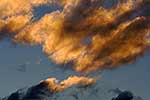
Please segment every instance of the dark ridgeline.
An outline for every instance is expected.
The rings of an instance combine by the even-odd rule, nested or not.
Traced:
[[[45,82],[42,82],[38,84],[27,89],[27,91],[22,90],[24,91],[18,91],[14,93],[13,93],[9,96],[5,98],[1,99],[4,100],[45,100],[46,98],[50,98],[52,96],[54,92],[53,92],[50,90]]]
[[[36,85],[29,88],[21,89],[13,93],[9,96],[5,98],[1,99],[0,97],[0,100],[55,100],[58,98],[52,98],[55,97],[57,94],[58,93],[51,90],[48,88],[48,84],[44,81]],[[108,92],[113,92],[117,94],[117,96],[112,98],[111,100],[144,100],[141,97],[137,96],[135,96],[132,92],[128,91],[123,91],[117,88],[118,89],[112,89]],[[74,100],[83,100],[77,95],[81,92],[77,93],[76,92],[72,94],[69,95],[72,96],[74,98],[76,99]],[[86,89],[88,88],[86,87],[83,87],[77,86],[76,88],[80,89],[81,91],[83,88]],[[90,87],[87,89],[92,89],[92,87]],[[97,100],[99,99],[98,97]],[[83,90],[85,91],[87,90]],[[84,96],[83,94],[82,96]]]
[[[47,97],[51,97],[53,94],[53,92],[49,89],[48,88],[47,84],[45,82],[41,82],[41,83],[28,89],[27,93],[26,94],[22,99],[23,100],[42,100]]]
[[[121,91],[118,87],[117,89],[113,89],[108,92],[113,92],[119,95],[117,95],[117,96],[112,98],[111,100],[143,100],[143,98],[139,96],[135,96],[131,91]]]
[[[125,92],[121,92],[120,95],[119,93],[117,97],[112,98],[112,100],[133,100],[134,96],[133,95],[130,91],[123,91]]]

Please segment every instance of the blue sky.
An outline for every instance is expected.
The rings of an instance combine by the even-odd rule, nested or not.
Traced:
[[[0,62],[0,90],[0,95],[1,97],[6,96],[20,88],[21,88],[35,84],[42,80],[46,79],[50,77],[55,77],[61,80],[66,78],[67,76],[76,74],[76,73],[70,70],[64,70],[60,67],[62,66],[57,66],[48,59],[46,55],[42,52],[41,47],[37,46],[33,47],[27,46],[20,46],[12,47],[11,44],[7,41],[2,41],[0,44]],[[150,81],[149,74],[150,70],[149,66],[150,64],[149,60],[150,58],[150,54],[148,51],[142,58],[138,58],[136,62],[132,64],[124,65],[123,65],[116,69],[110,70],[106,70],[101,73],[97,74],[103,77],[102,78],[98,83],[99,85],[103,84],[103,88],[106,87],[106,90],[113,88],[120,88],[124,90],[130,90],[135,93],[135,94],[144,98],[144,100],[148,100],[150,98],[149,94],[150,86],[149,87]],[[24,72],[18,70],[22,64],[26,64],[26,71]],[[41,59],[41,64],[37,64],[37,60]]]

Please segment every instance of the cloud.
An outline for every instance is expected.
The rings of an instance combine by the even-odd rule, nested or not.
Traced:
[[[16,41],[32,45],[36,44],[40,44],[43,46],[43,50],[49,57],[53,61],[58,64],[62,64],[67,63],[71,61],[74,63],[74,69],[77,71],[86,73],[94,71],[98,69],[106,69],[113,68],[122,64],[130,63],[143,54],[145,50],[149,45],[149,39],[145,37],[149,36],[149,16],[146,12],[150,10],[150,5],[149,1],[141,0],[134,1],[132,0],[127,0],[127,2],[119,3],[115,6],[109,9],[103,8],[101,5],[104,3],[100,0],[66,0],[63,7],[64,7],[62,11],[60,10],[44,15],[39,21],[31,23],[32,24],[28,25],[18,33],[15,37]]]
[[[92,78],[84,77],[70,76],[68,79],[61,82],[59,83],[61,84],[58,84],[58,80],[54,79],[56,78],[51,78],[44,81],[44,82],[48,84],[48,87],[52,90],[57,92],[58,91],[62,91],[70,87],[77,85],[84,85],[82,86],[86,85],[84,86],[88,85],[87,86],[92,84],[96,82],[96,79]]]
[[[39,6],[39,5],[48,3],[48,1],[46,0],[20,0],[22,1],[18,0],[1,0],[0,3],[1,1],[0,6],[1,13],[0,14],[0,18],[3,18],[13,16],[20,14],[24,14],[25,15],[29,14],[32,10],[33,7],[35,6]]]
[[[22,1],[18,0],[1,0],[0,3],[0,37],[1,39],[7,37],[5,36],[13,38],[18,32],[28,24],[30,23],[33,16],[33,7],[39,6],[42,5],[46,4],[49,2],[46,0],[20,0]]]
[[[1,13],[0,14],[0,38],[10,37],[17,42],[31,45],[35,45],[39,44],[43,46],[43,51],[47,54],[49,58],[58,64],[63,64],[73,62],[74,66],[73,69],[79,72],[88,73],[97,70],[108,69],[113,68],[122,64],[130,63],[143,54],[146,48],[149,47],[150,43],[149,44],[150,39],[148,38],[150,33],[150,21],[149,14],[146,13],[150,10],[150,5],[149,1],[145,0],[138,0],[136,1],[132,0],[128,0],[125,2],[121,2],[114,6],[109,9],[103,8],[103,0],[57,0],[21,0],[2,0],[0,6]],[[54,3],[62,7],[62,9],[44,15],[40,20],[34,21],[30,20],[33,18],[33,7],[38,6],[44,4],[49,4],[49,3],[53,4]],[[23,4],[25,6],[19,6]]]

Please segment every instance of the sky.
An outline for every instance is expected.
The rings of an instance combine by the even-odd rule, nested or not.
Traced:
[[[0,97],[8,96],[11,93],[15,91],[20,88],[31,86],[41,81],[42,80],[52,77],[56,77],[60,80],[62,80],[71,75],[78,75],[79,73],[74,71],[70,69],[64,70],[64,69],[61,65],[57,65],[49,59],[48,59],[47,55],[42,52],[42,47],[38,45],[34,46],[31,46],[19,44],[16,45],[11,43],[9,39],[5,39],[0,41]],[[99,75],[103,78],[98,81],[99,86],[103,88],[104,90],[105,91],[101,90],[101,92],[98,96],[103,96],[103,92],[108,90],[110,89],[119,88],[123,90],[128,90],[132,91],[135,95],[140,96],[145,100],[149,100],[150,96],[149,94],[150,86],[149,87],[150,82],[150,78],[149,76],[150,70],[149,65],[150,67],[150,54],[148,50],[144,55],[144,56],[137,59],[134,63],[130,64],[119,65],[122,67],[120,67],[109,70],[104,70],[101,72],[95,74]],[[35,15],[39,15],[34,19],[39,19],[41,14],[42,15],[50,12],[53,10],[60,9],[62,9],[55,6],[51,7],[53,8],[46,7],[36,8],[35,12]],[[111,5],[113,1],[106,4],[108,4],[109,7]]]
[[[3,41],[1,42],[0,51],[0,61],[1,59],[0,68],[0,85],[1,83],[0,88],[1,88],[0,92],[0,96],[2,97],[6,96],[11,93],[16,91],[17,89],[34,85],[41,81],[50,77],[55,77],[61,80],[65,79],[68,76],[74,74],[72,73],[77,74],[76,72],[69,70],[64,70],[59,66],[51,62],[43,52],[41,52],[41,47],[39,46],[32,47],[28,46],[18,46],[14,47],[7,41]],[[141,96],[144,100],[148,100],[150,98],[149,94],[150,86],[149,88],[150,81],[149,74],[150,70],[149,66],[150,64],[149,60],[150,58],[150,54],[148,51],[142,58],[138,58],[136,62],[132,64],[122,65],[123,66],[112,70],[106,70],[99,73],[98,75],[102,76],[102,78],[98,83],[98,84],[103,86],[101,87],[107,90],[112,89],[119,88],[123,90],[129,90],[131,91],[138,96]],[[22,65],[23,64],[27,64],[25,69],[27,70],[25,71],[20,71],[17,69],[21,69],[20,65]],[[37,64],[38,60],[41,59],[41,64]],[[100,91],[103,93],[105,91]]]

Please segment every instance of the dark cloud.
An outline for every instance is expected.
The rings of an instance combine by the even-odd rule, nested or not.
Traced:
[[[27,70],[27,64],[26,63],[24,64],[19,64],[17,68],[18,71],[22,72],[26,72]]]

